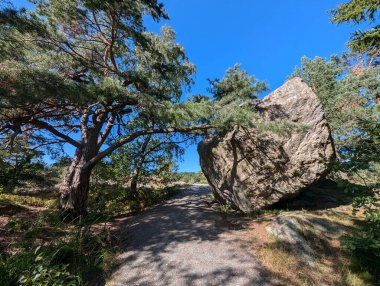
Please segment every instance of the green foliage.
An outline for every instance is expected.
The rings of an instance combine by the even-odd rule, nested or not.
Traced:
[[[141,129],[144,124],[152,121],[164,127],[172,123],[165,120],[165,104],[178,102],[183,92],[192,81],[195,66],[186,59],[183,47],[176,43],[174,30],[165,26],[160,35],[146,32],[143,22],[143,17],[150,16],[156,21],[167,16],[161,4],[156,1],[72,1],[68,3],[52,1],[35,1],[35,11],[22,10],[18,11],[9,6],[1,11],[2,39],[0,46],[2,56],[0,72],[0,115],[1,129],[9,130],[9,136],[24,136],[27,128],[34,131],[28,134],[28,142],[35,147],[42,141],[43,145],[69,143],[78,148],[77,144],[66,135],[69,128],[71,134],[83,133],[83,141],[89,128],[97,122],[96,132],[92,141],[100,139],[103,144],[107,138],[109,145],[118,144],[120,138]],[[111,129],[116,130],[118,125],[118,138],[108,138],[109,131],[101,135],[103,128],[108,122]],[[149,116],[151,110],[157,111],[154,117]],[[81,127],[78,122],[85,123]]]
[[[175,137],[171,135],[160,136],[156,135],[155,136],[143,137],[139,138],[130,144],[122,147],[110,156],[110,162],[107,164],[109,171],[116,182],[118,182],[121,186],[128,181],[133,179],[137,179],[139,183],[146,183],[152,180],[160,181],[163,185],[171,181],[171,175],[176,168],[176,160],[179,160],[185,150],[178,145],[182,140],[180,138],[178,143]]]
[[[0,284],[5,286],[22,285],[58,285],[56,286],[71,285],[75,286],[79,285],[83,285],[81,278],[68,270],[69,265],[61,264],[57,264],[52,261],[52,256],[51,251],[38,246],[35,251],[26,251],[22,253],[16,253],[6,258],[2,257],[0,261]]]
[[[219,206],[219,210],[223,213],[228,214],[232,214],[234,211],[234,209],[232,205],[233,204],[227,203],[223,204],[220,204]]]
[[[374,280],[380,281],[380,196],[379,192],[380,176],[380,87],[380,68],[378,58],[380,54],[379,46],[380,32],[379,26],[364,32],[358,31],[353,34],[349,44],[350,52],[342,55],[342,57],[333,56],[330,61],[322,58],[309,59],[302,58],[302,68],[297,68],[293,76],[300,76],[308,83],[321,99],[330,125],[338,157],[334,169],[336,177],[340,179],[342,173],[351,181],[342,181],[347,191],[356,196],[353,205],[353,213],[364,212],[365,220],[358,233],[351,235],[346,235],[341,238],[342,246],[352,255],[354,263],[363,271],[368,271],[374,276]],[[379,1],[370,0],[362,1],[353,0],[339,6],[335,10],[329,11],[333,14],[332,21],[336,23],[350,22],[359,23],[364,21],[375,22],[380,5]],[[358,187],[360,182],[363,187]]]
[[[200,172],[188,172],[174,173],[173,176],[173,181],[178,182],[182,182],[190,184],[194,184],[196,183],[203,184],[207,184],[207,180],[202,171],[198,171]]]
[[[340,5],[336,9],[329,11],[332,15],[331,22],[339,24],[346,22],[352,22],[358,24],[367,21],[370,23],[374,23],[378,17],[378,11],[380,8],[380,2],[377,0],[352,0],[348,2]],[[378,57],[380,46],[380,24],[364,32],[359,30],[351,35],[351,41],[349,42],[349,46],[352,51],[358,53],[369,53]]]
[[[169,187],[154,189],[141,188],[137,190],[137,195],[133,197],[130,196],[129,189],[119,186],[113,185],[99,185],[93,187],[90,193],[90,198],[89,202],[90,206],[90,211],[85,220],[89,223],[97,223],[109,220],[110,219],[115,216],[128,213],[132,213],[165,201],[172,196],[178,194],[179,189],[175,187]]]
[[[364,232],[360,234],[352,235],[343,235],[341,238],[341,243],[342,247],[348,251],[352,255],[353,261],[353,266],[358,268],[362,271],[367,271],[373,274],[374,280],[378,280],[380,277],[380,240],[378,236],[376,236],[370,232]],[[373,228],[369,228],[370,231]]]
[[[376,13],[379,8],[380,10],[380,5],[379,1],[375,0],[365,0],[361,1],[355,0],[350,1],[340,5],[335,9],[330,11],[332,14],[332,22],[336,23],[349,22],[353,22],[357,24],[363,21],[370,20],[368,21],[374,22]]]
[[[0,193],[0,200],[4,203],[9,203],[15,205],[23,206],[24,205],[28,206],[41,207],[50,207],[54,205],[55,199],[49,198],[42,198],[35,196],[27,196],[10,194],[4,193]]]
[[[56,139],[78,147],[78,143],[66,136],[68,129],[71,134],[82,134],[82,142],[92,124],[96,125],[93,136],[104,143],[106,138],[109,146],[118,146],[120,137],[125,137],[150,127],[169,128],[184,128],[196,125],[217,123],[228,115],[230,126],[239,122],[243,123],[249,114],[249,108],[235,108],[249,99],[256,98],[258,93],[268,88],[265,84],[248,75],[237,66],[228,70],[225,79],[212,81],[210,90],[213,94],[215,101],[204,100],[200,102],[180,102],[183,91],[188,89],[192,83],[195,70],[194,65],[188,61],[183,47],[176,42],[175,33],[172,29],[166,26],[162,28],[161,34],[146,33],[142,19],[146,16],[150,16],[155,20],[167,17],[162,5],[154,1],[73,1],[68,4],[52,0],[35,1],[36,6],[34,11],[17,11],[11,8],[3,9],[1,23],[3,28],[0,46],[3,56],[0,71],[0,118],[3,128],[20,137],[25,132],[25,125],[30,124],[33,128],[33,134],[29,134],[28,139],[33,146],[40,141],[57,143]],[[100,134],[107,122],[118,123],[110,126],[114,131],[118,130],[117,137],[108,137],[112,133]],[[78,126],[81,121],[84,125]],[[217,126],[226,126],[222,123]]]
[[[236,101],[236,99],[243,101],[257,99],[258,94],[269,89],[265,82],[259,81],[253,76],[249,76],[245,70],[241,70],[241,65],[235,65],[235,66],[227,70],[225,75],[222,80],[217,79],[213,80],[210,80],[210,86],[209,90],[215,99],[219,101],[220,104],[227,104]]]
[[[10,221],[7,226],[8,231],[15,231],[22,232],[21,241],[17,244],[14,253],[8,256],[2,255],[0,262],[0,285],[83,285],[95,277],[100,280],[111,267],[114,250],[110,241],[111,237],[108,229],[104,228],[94,234],[90,224],[84,221],[77,222],[68,234],[57,238],[53,241],[46,243],[43,247],[38,246],[35,251],[30,251],[32,250],[37,238],[43,236],[46,231],[46,224],[54,223],[54,232],[67,227],[56,219],[52,220],[50,216],[41,217],[36,221],[32,222],[28,222],[24,220]]]
[[[19,285],[58,285],[62,285],[75,286],[81,284],[80,278],[77,276],[71,274],[67,269],[69,265],[51,265],[48,260],[49,259],[39,246],[34,253],[35,254],[34,263],[30,264],[29,269],[24,271],[18,280]]]
[[[345,182],[346,190],[351,193],[356,195],[353,204],[353,213],[363,212],[365,220],[361,225],[358,232],[350,235],[343,235],[341,238],[341,246],[345,249],[352,255],[353,262],[353,266],[361,271],[367,271],[373,275],[375,281],[380,279],[380,190],[378,189],[379,185],[379,177],[372,184],[370,175],[368,175],[364,178],[368,179],[368,185],[360,187],[353,185],[348,182]]]
[[[38,159],[39,154],[35,152],[29,151],[23,148],[10,150],[1,148],[0,155],[0,187],[8,192],[12,191],[18,186],[22,185],[26,181],[32,179],[43,179],[38,175],[43,169],[44,171],[44,166]],[[0,146],[2,146],[1,141]]]
[[[0,254],[0,285],[90,285],[89,282],[93,279],[102,280],[109,273],[114,264],[114,256],[116,249],[113,237],[108,227],[100,225],[93,225],[110,218],[104,210],[97,215],[93,211],[89,218],[67,224],[62,222],[57,211],[51,205],[47,207],[47,203],[53,201],[45,199],[46,203],[41,205],[42,198],[37,205],[47,208],[36,216],[27,217],[22,214],[27,209],[14,207],[18,205],[35,206],[34,196],[29,196],[1,194],[0,199],[0,206],[2,210],[11,206],[16,216],[9,216],[7,224],[4,229],[5,241],[8,237],[17,238],[16,243],[6,248],[6,252]],[[33,251],[39,245],[37,252]]]
[[[212,117],[210,116],[212,124],[216,125],[221,131],[230,129],[237,125],[249,127],[259,121],[259,118],[253,110],[252,106],[255,100],[261,92],[268,90],[268,87],[266,83],[258,80],[253,76],[249,76],[245,70],[242,70],[240,65],[235,65],[234,67],[227,69],[225,76],[221,80],[219,79],[209,80],[210,86],[208,90],[211,94],[218,109],[213,109]]]

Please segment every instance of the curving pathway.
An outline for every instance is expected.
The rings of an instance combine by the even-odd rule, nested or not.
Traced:
[[[209,187],[204,185],[194,185],[184,191],[164,204],[157,206],[126,220],[121,231],[123,251],[119,256],[119,267],[114,273],[106,285],[112,286],[127,285],[173,285],[177,286],[188,285],[231,285],[235,286],[246,285],[271,285],[270,280],[263,269],[257,261],[241,243],[237,237],[237,230],[229,229],[228,224],[220,213],[209,208],[205,202],[210,191]]]

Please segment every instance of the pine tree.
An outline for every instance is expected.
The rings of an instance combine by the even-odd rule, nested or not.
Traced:
[[[75,218],[86,213],[91,171],[96,164],[122,146],[130,143],[141,136],[156,134],[202,132],[223,128],[239,123],[249,122],[253,111],[244,103],[249,101],[245,94],[236,93],[229,103],[203,98],[181,102],[182,92],[188,90],[193,82],[195,67],[187,58],[183,47],[176,42],[175,33],[170,27],[163,27],[160,35],[148,32],[144,26],[144,17],[150,17],[156,21],[169,18],[163,6],[155,0],[72,0],[68,1],[52,0],[36,0],[35,10],[31,11],[4,6],[0,13],[0,133],[12,135],[8,138],[22,137],[32,146],[47,146],[51,144],[71,144],[76,151],[67,175],[60,187],[59,204],[65,217]],[[257,81],[244,83],[256,85]]]
[[[339,24],[347,22],[351,22],[357,24],[364,22],[372,24],[376,22],[376,18],[380,16],[377,13],[380,8],[380,2],[377,0],[351,0],[350,2],[339,5],[336,9],[329,11],[332,15],[331,21],[334,23]],[[356,53],[371,53],[371,55],[376,57],[379,56],[380,50],[380,25],[377,25],[363,32],[359,30],[352,34],[349,46],[352,51]]]
[[[380,281],[380,238],[379,234],[380,224],[379,184],[380,180],[380,66],[379,58],[380,54],[380,26],[376,26],[366,31],[357,31],[352,35],[348,45],[349,50],[340,57],[334,56],[328,61],[322,57],[313,59],[303,58],[301,68],[297,68],[293,75],[302,77],[314,90],[319,96],[324,106],[327,118],[331,127],[339,159],[334,166],[338,174],[344,172],[348,178],[356,178],[366,187],[361,188],[348,182],[342,182],[350,192],[356,195],[353,205],[354,213],[361,209],[364,213],[366,221],[361,233],[343,236],[341,240],[343,246],[355,257],[361,268],[368,270],[374,275],[374,281]],[[353,22],[357,24],[366,21],[374,24],[380,8],[380,2],[376,0],[352,0],[331,11],[333,23]]]

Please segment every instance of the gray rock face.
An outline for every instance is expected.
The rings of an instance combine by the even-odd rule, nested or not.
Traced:
[[[348,231],[349,227],[343,224],[334,221],[325,217],[321,217],[313,215],[298,213],[291,214],[282,214],[272,219],[268,226],[266,227],[266,231],[272,235],[278,240],[286,243],[293,248],[304,261],[312,267],[318,254],[318,250],[314,248],[316,244],[322,245],[323,241],[329,241],[333,239],[337,239]]]
[[[283,199],[293,197],[325,175],[331,160],[335,155],[329,127],[324,115],[321,103],[316,94],[299,77],[290,80],[259,102],[256,108],[263,120],[268,122],[273,121],[284,120],[308,127],[303,130],[295,130],[289,135],[281,135],[271,132],[260,133],[256,130],[237,127],[232,131],[223,136],[218,136],[202,141],[198,146],[201,168],[218,199],[233,204],[242,211],[247,213],[273,204]]]

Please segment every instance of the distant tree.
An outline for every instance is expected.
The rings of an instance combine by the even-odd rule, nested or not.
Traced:
[[[44,169],[44,166],[41,162],[40,158],[42,154],[35,150],[28,148],[24,141],[15,140],[11,147],[4,144],[0,144],[0,166],[0,185],[1,189],[7,192],[12,192],[16,187],[21,185],[27,180],[35,179],[39,174],[40,171]],[[2,137],[0,140],[4,140]]]
[[[179,182],[183,182],[187,183],[192,184],[196,183],[207,184],[207,180],[202,171],[197,171],[199,172],[183,172],[175,173],[174,176],[174,180],[178,181]]]
[[[148,32],[144,26],[144,17],[149,16],[156,21],[168,18],[163,6],[155,0],[107,0],[103,1],[87,0],[64,1],[52,0],[36,0],[35,10],[31,11],[24,9],[19,10],[6,6],[0,11],[0,132],[10,134],[9,138],[27,135],[30,145],[71,144],[76,151],[68,172],[60,188],[59,203],[63,216],[73,218],[86,214],[91,171],[94,166],[122,146],[130,143],[142,136],[157,134],[201,132],[220,127],[224,129],[234,124],[252,121],[252,109],[245,103],[251,98],[245,93],[229,93],[232,99],[227,102],[222,98],[194,100],[181,102],[181,93],[192,85],[195,66],[188,61],[183,47],[176,42],[174,30],[165,26],[159,35]],[[244,82],[254,86],[262,85],[254,79]],[[248,75],[240,74],[237,78],[244,79]]]
[[[168,181],[172,174],[176,168],[176,161],[184,152],[183,148],[178,145],[187,139],[177,138],[169,134],[167,135],[150,135],[137,139],[131,144],[126,145],[121,148],[114,154],[110,156],[111,161],[109,165],[115,178],[122,183],[129,181],[130,193],[132,197],[137,197],[137,185],[140,181],[159,179],[163,181],[163,182]]]
[[[71,165],[72,161],[73,160],[69,157],[67,156],[64,156],[60,157],[55,163],[54,162],[52,166],[54,167],[63,168],[67,168]]]

